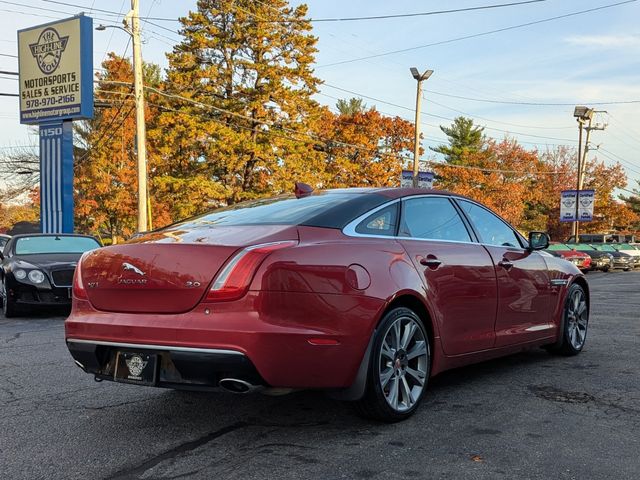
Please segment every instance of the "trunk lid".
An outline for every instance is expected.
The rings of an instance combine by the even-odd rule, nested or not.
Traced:
[[[117,312],[146,313],[182,313],[190,310],[197,305],[220,269],[234,253],[247,246],[283,240],[298,240],[297,228],[289,226],[235,226],[199,228],[183,231],[170,229],[145,235],[125,244],[102,248],[89,253],[83,260],[81,267],[82,280],[91,304],[98,310]]]

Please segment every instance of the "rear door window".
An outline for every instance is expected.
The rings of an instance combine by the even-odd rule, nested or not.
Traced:
[[[470,242],[471,238],[457,210],[448,198],[442,197],[420,197],[407,199],[403,202],[399,236],[424,239]]]

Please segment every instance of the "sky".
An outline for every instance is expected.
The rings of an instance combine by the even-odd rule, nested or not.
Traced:
[[[523,5],[446,14],[362,21],[315,22],[313,33],[318,39],[315,73],[324,83],[316,100],[333,108],[338,98],[362,97],[367,104],[386,114],[397,115],[413,121],[417,85],[408,68],[435,70],[426,83],[422,111],[423,148],[444,143],[446,138],[438,126],[450,124],[455,116],[466,115],[485,128],[488,136],[501,139],[508,134],[530,149],[546,150],[560,144],[577,146],[578,129],[573,114],[574,105],[586,105],[608,112],[598,116],[598,121],[607,124],[605,131],[593,131],[590,158],[595,156],[609,164],[620,161],[630,178],[628,188],[637,188],[640,177],[640,46],[640,0],[634,0],[608,8],[465,39],[456,39],[614,4],[623,0],[544,0]],[[130,0],[0,0],[0,70],[17,71],[16,30],[83,12],[94,18],[94,24],[117,24],[129,9]],[[518,0],[383,1],[379,0],[308,0],[309,17],[317,19],[403,14],[511,3]],[[143,59],[167,67],[166,54],[180,39],[177,21],[154,20],[143,23]],[[18,123],[18,98],[0,97],[0,152],[24,145],[36,145],[36,130]],[[118,29],[94,33],[94,67],[99,67],[109,51],[131,56],[129,36]],[[195,9],[195,0],[140,0],[140,15],[176,19]],[[17,93],[18,85],[16,78],[0,74],[0,92]],[[593,104],[597,102],[632,102],[636,103]],[[290,0],[295,5],[303,2]]]

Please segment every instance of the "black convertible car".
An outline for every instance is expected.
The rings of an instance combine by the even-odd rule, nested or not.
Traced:
[[[73,276],[77,262],[83,253],[101,247],[99,241],[91,236],[68,234],[27,234],[13,236],[7,243],[0,257],[2,262],[0,294],[5,317],[11,317],[37,307],[69,306],[71,301],[71,291]]]

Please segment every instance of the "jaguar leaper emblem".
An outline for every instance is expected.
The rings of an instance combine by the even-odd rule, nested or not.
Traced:
[[[144,276],[145,274],[142,270],[135,266],[129,263],[125,262],[122,265],[123,270],[126,271],[130,271],[137,274],[141,276]]]
[[[126,360],[126,364],[129,370],[130,374],[134,377],[139,377],[146,366],[148,362],[143,360],[139,355],[133,355],[132,357]]]
[[[42,31],[36,43],[29,45],[32,55],[36,59],[39,69],[45,74],[51,74],[58,68],[62,55],[66,48],[69,36],[61,37],[54,28],[49,27]]]

